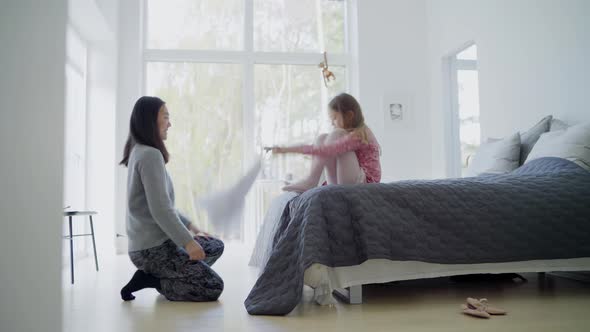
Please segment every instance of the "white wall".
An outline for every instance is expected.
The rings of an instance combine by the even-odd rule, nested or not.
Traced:
[[[129,131],[129,120],[135,102],[142,94],[141,84],[143,68],[141,49],[141,34],[140,15],[136,15],[141,9],[141,2],[137,0],[120,1],[119,12],[118,43],[118,61],[119,65],[116,116],[115,154],[117,163],[122,159],[124,147]],[[117,166],[115,176],[115,232],[126,236],[125,228],[127,183],[127,169],[123,166]],[[118,253],[127,253],[127,238],[121,237],[116,240],[116,249]]]
[[[382,148],[382,169],[384,182],[403,179],[418,178],[429,178],[431,174],[431,153],[430,118],[428,97],[427,44],[427,30],[425,0],[360,0],[358,4],[358,17],[359,97],[368,124],[376,134]],[[401,100],[410,103],[402,121],[393,122],[385,119],[383,100],[386,95],[392,95],[392,100]]]
[[[3,3],[0,13],[0,42],[2,48],[0,55],[0,94],[2,118],[0,122],[0,155],[2,159],[0,177],[0,221],[2,228],[0,236],[0,330],[14,332],[45,331],[61,331],[62,323],[61,302],[61,237],[63,188],[65,61],[65,30],[67,18],[67,4],[66,0],[46,2],[22,0],[14,0],[7,4]]]
[[[590,68],[590,1],[580,0],[553,1],[549,0],[449,0],[441,1],[429,0],[427,4],[429,47],[428,64],[430,75],[433,176],[442,176],[446,175],[445,126],[446,116],[443,95],[442,57],[471,39],[477,43],[480,90],[480,112],[483,137],[504,136],[519,130],[525,130],[549,113],[571,123],[590,120],[590,110],[588,103]]]
[[[368,123],[374,129],[383,148],[382,163],[384,181],[411,178],[444,177],[446,173],[447,152],[445,148],[446,128],[449,119],[445,110],[442,59],[472,39],[477,43],[479,55],[480,105],[483,136],[503,136],[515,131],[527,129],[545,115],[552,114],[570,123],[590,120],[590,111],[585,98],[589,91],[590,64],[585,60],[590,58],[590,2],[582,0],[553,1],[549,0],[423,0],[414,1],[408,0],[358,0],[359,95]],[[409,100],[409,117],[399,122],[384,121],[383,98],[387,94],[398,95],[401,100]]]

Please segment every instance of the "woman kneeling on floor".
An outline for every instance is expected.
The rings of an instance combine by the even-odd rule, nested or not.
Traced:
[[[165,166],[169,159],[168,152],[164,143],[167,137],[167,131],[171,127],[168,110],[164,101],[156,97],[143,97],[137,99],[130,120],[130,130],[121,164],[128,167],[127,200],[127,213],[126,224],[129,243],[129,257],[137,269],[131,280],[121,290],[121,298],[126,301],[135,299],[133,293],[144,288],[154,288],[170,301],[216,301],[223,291],[224,283],[220,276],[209,267],[222,255],[224,247],[223,242],[203,233],[175,208],[173,184]]]

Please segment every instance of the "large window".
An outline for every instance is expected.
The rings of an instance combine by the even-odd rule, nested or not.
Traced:
[[[174,180],[178,207],[186,213],[202,228],[230,238],[242,238],[254,235],[271,198],[278,193],[284,179],[302,175],[309,165],[309,158],[301,156],[282,156],[266,162],[265,169],[248,199],[246,221],[227,229],[208,224],[206,217],[194,206],[195,199],[211,190],[223,189],[239,177],[263,146],[311,142],[320,132],[328,130],[327,103],[333,95],[348,90],[351,59],[348,50],[347,1],[329,0],[144,0],[143,60],[145,64],[144,82],[145,94],[158,96],[165,100],[171,113],[172,127],[167,144],[171,154],[169,170]],[[337,78],[326,88],[318,64],[323,61],[323,51],[328,53],[329,66]]]

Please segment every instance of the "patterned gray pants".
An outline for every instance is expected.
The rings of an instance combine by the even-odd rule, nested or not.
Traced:
[[[170,239],[157,247],[128,253],[132,262],[138,269],[160,279],[161,288],[157,291],[171,301],[189,301],[200,302],[217,300],[223,290],[224,284],[220,276],[209,267],[223,254],[224,245],[222,241],[214,238],[195,237],[196,241],[203,247],[206,257],[203,261],[191,261],[185,250],[176,246]]]

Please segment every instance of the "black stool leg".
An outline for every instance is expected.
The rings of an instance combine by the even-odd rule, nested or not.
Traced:
[[[93,224],[92,215],[89,216],[90,222],[91,232],[93,245],[95,262],[96,267],[96,271],[99,271],[97,256],[97,254],[95,242],[95,237],[94,233]]]
[[[70,238],[69,236],[70,244],[70,253],[71,273],[71,284],[74,284],[74,266],[73,247],[73,241],[72,222],[72,216],[69,216],[69,230]]]

